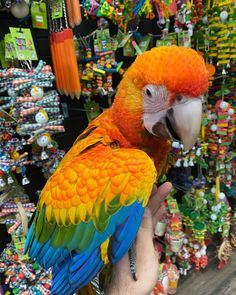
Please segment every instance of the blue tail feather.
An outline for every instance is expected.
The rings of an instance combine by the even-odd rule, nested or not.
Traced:
[[[92,242],[89,246],[89,249],[94,249],[101,245],[107,238],[113,235],[116,229],[118,221],[120,225],[122,223],[123,223],[128,216],[129,216],[131,209],[132,208],[133,208],[135,204],[132,205],[128,207],[124,207],[120,209],[116,214],[111,217],[108,225],[105,231],[101,233],[96,231]]]
[[[53,282],[53,286],[51,290],[51,294],[62,294],[60,295],[66,294],[65,290],[69,287],[67,286],[71,287],[71,284],[70,286],[68,278],[65,274],[63,277],[59,278],[55,284],[54,283],[54,279]],[[67,271],[64,273],[68,273],[66,274],[69,275],[68,268],[68,264],[67,266]]]
[[[43,252],[43,251],[41,252],[45,255],[38,256],[38,260],[41,261],[41,262],[43,266],[47,266],[47,264],[52,265],[48,262],[51,261],[52,261],[59,256],[58,253],[57,248],[56,250],[51,247],[50,246],[50,242],[49,245],[48,250]],[[63,251],[63,249],[60,250]],[[47,243],[46,244],[47,246]]]
[[[69,282],[67,278],[64,275],[64,277],[59,280],[59,278],[55,284],[53,280],[53,286],[51,290],[51,294],[61,294],[61,291],[64,290]]]

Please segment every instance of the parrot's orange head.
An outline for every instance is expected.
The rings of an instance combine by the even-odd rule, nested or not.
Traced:
[[[112,109],[113,119],[123,134],[134,144],[140,144],[145,137],[156,136],[167,140],[172,139],[182,141],[186,149],[190,149],[195,142],[199,133],[201,124],[202,104],[201,100],[203,95],[208,90],[208,81],[209,75],[203,59],[197,52],[189,48],[173,46],[163,47],[155,48],[140,55],[126,72],[119,86],[115,100]]]

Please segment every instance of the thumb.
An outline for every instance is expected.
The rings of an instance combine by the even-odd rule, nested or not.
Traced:
[[[153,239],[153,231],[152,212],[150,208],[146,207],[141,226],[138,233],[136,240],[137,265],[137,276],[138,280],[141,278],[146,278],[147,283],[153,277],[153,281],[155,282],[157,278],[158,272],[158,255],[154,248]],[[148,278],[147,279],[147,275],[150,271],[151,273]],[[139,294],[144,294],[143,292]],[[153,286],[154,289],[154,283]]]
[[[144,234],[145,233],[149,235],[153,235],[153,228],[152,217],[152,213],[151,208],[147,207],[146,206],[144,213],[141,225],[139,231],[139,233]]]
[[[150,208],[146,208],[145,211],[142,222],[141,226],[140,226],[136,240],[136,245],[137,253],[149,253],[151,248],[152,250],[153,248],[153,227],[152,216]]]

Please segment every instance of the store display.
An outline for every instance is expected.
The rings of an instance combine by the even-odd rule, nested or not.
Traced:
[[[107,22],[102,21],[102,27],[98,28],[95,33],[93,42],[94,48],[92,49],[86,39],[84,38],[78,40],[78,45],[77,45],[79,49],[78,58],[80,66],[82,86],[82,95],[83,95],[89,98],[93,97],[97,95],[110,97],[114,94],[114,90],[112,87],[112,73],[119,73],[121,69],[123,62],[117,63],[115,56],[115,52],[117,48],[117,41],[110,36],[109,29],[104,29],[104,22],[107,28]],[[92,56],[92,52],[94,52],[95,56]]]
[[[208,19],[209,23],[209,58],[216,58],[218,66],[223,68],[230,67],[230,63],[236,59],[235,48],[234,44],[235,32],[234,28],[236,23],[236,16],[235,11],[232,4],[234,2],[225,1],[221,1],[224,3],[220,3],[212,7],[209,11]]]
[[[11,235],[12,243],[6,246],[0,257],[0,270],[3,280],[3,290],[12,290],[13,294],[22,294],[26,292],[30,294],[49,294],[51,282],[50,277],[50,271],[46,272],[31,260],[24,253],[25,238],[28,231],[28,224],[36,205],[31,202],[21,186],[30,186],[30,181],[27,166],[37,165],[42,168],[46,178],[50,177],[63,157],[65,153],[58,149],[56,142],[51,139],[52,135],[59,132],[64,132],[63,117],[60,113],[59,97],[56,91],[47,90],[53,86],[54,77],[50,66],[46,65],[43,61],[39,61],[37,67],[32,67],[31,60],[37,59],[37,54],[33,45],[33,41],[30,30],[11,27],[8,35],[11,39],[11,48],[14,52],[14,63],[10,62],[11,58],[3,53],[2,60],[6,68],[0,69],[0,119],[0,223],[5,224],[7,233]],[[1,239],[5,234],[1,233]],[[14,64],[19,67],[10,66]]]
[[[1,200],[0,207],[0,223],[6,225],[7,231],[12,236],[12,243],[7,245],[1,254],[0,259],[0,271],[4,276],[3,287],[12,290],[13,294],[23,294],[23,292],[28,291],[28,294],[36,294],[36,292],[43,292],[39,294],[49,294],[49,289],[51,284],[50,275],[50,271],[46,272],[36,263],[32,261],[30,261],[28,256],[24,254],[25,237],[28,230],[28,223],[35,209],[34,203],[31,203],[29,198],[25,193],[22,187],[16,184],[14,180],[8,181],[8,185],[1,189],[0,200]]]
[[[19,139],[17,136],[16,127],[16,121],[4,111],[0,111],[0,139],[1,137],[0,145],[1,149],[0,160],[0,187],[3,188],[9,184],[15,183],[12,177],[12,172],[20,173],[22,176],[22,184],[25,185],[29,183],[29,181],[26,175],[26,165],[30,164],[30,161],[28,159],[28,152],[23,152],[24,141]]]
[[[43,61],[40,61],[35,69],[27,70],[19,68],[12,68],[0,70],[1,87],[0,92],[2,93],[7,90],[9,96],[0,97],[0,105],[1,109],[9,111],[14,117],[10,127],[7,127],[4,121],[2,127],[4,133],[11,127],[9,136],[2,142],[3,150],[14,141],[12,144],[13,149],[7,150],[7,156],[21,163],[23,171],[25,170],[23,163],[28,162],[23,158],[27,157],[27,153],[19,154],[18,150],[23,149],[23,145],[35,143],[39,146],[38,151],[34,148],[32,150],[32,159],[29,163],[34,164],[32,160],[45,162],[50,160],[51,166],[59,163],[58,159],[62,159],[62,155],[53,143],[51,137],[54,134],[65,131],[63,124],[63,116],[61,115],[59,97],[56,91],[48,91],[44,93],[43,87],[52,87],[52,83],[54,79],[50,66],[46,65]],[[12,159],[9,163],[10,172],[16,164]],[[17,134],[21,136],[22,140],[11,138]],[[22,184],[27,184],[27,178],[23,176]],[[37,158],[34,152],[38,153],[40,150],[40,158]],[[14,152],[14,146],[18,149]],[[53,155],[49,157],[48,152]],[[49,168],[48,163],[46,168]]]
[[[3,251],[0,260],[0,271],[3,276],[2,285],[3,293],[11,290],[15,294],[51,294],[51,289],[62,294],[69,294],[93,278],[107,261],[108,257],[113,264],[128,250],[139,226],[143,209],[134,202],[140,183],[130,180],[137,170],[141,158],[124,160],[121,156],[110,161],[110,152],[120,153],[123,147],[134,148],[138,146],[151,145],[144,151],[152,154],[156,149],[159,154],[152,158],[156,165],[160,184],[168,178],[172,181],[174,189],[165,202],[165,213],[155,226],[155,244],[160,257],[160,272],[153,294],[158,295],[176,294],[181,276],[186,276],[192,271],[207,270],[212,250],[218,262],[218,270],[226,267],[236,247],[236,219],[235,215],[236,165],[235,134],[236,127],[235,72],[236,54],[235,50],[236,0],[212,1],[192,0],[137,0],[133,1],[87,0],[66,0],[34,1],[18,0],[14,1],[0,1],[0,10],[4,13],[10,12],[15,18],[0,42],[0,223],[5,224],[12,241]],[[163,126],[163,121],[153,126],[154,118],[144,115],[143,122],[146,131],[137,123],[139,112],[129,112],[140,99],[140,90],[146,83],[144,108],[152,113],[156,107],[152,99],[154,89],[152,84],[165,85],[171,93],[177,93],[173,108],[175,117],[178,111],[174,106],[184,99],[182,93],[193,97],[201,95],[202,105],[202,122],[191,115],[198,127],[190,143],[187,138],[180,142],[185,132],[178,133],[179,123],[173,120],[170,112],[165,120],[168,131]],[[23,189],[35,185],[29,174],[29,166],[38,166],[46,179],[50,179],[42,191],[39,203],[41,211],[37,213],[27,241],[30,256],[39,262],[34,262],[22,251],[29,220],[36,207]],[[80,135],[67,156],[52,136],[65,131],[61,111],[60,94],[64,103],[62,108],[67,128],[75,118],[86,119],[91,125]],[[193,58],[189,59],[187,48],[177,59],[172,52],[174,46],[196,49],[196,59],[205,61],[209,88],[202,88],[200,78],[206,77],[206,72],[202,75],[195,69],[184,74],[185,67],[191,67]],[[43,50],[38,51],[42,36],[47,35],[49,30],[49,44],[53,68],[40,60]],[[144,139],[147,131],[154,135],[158,129],[161,137],[171,134],[173,139],[171,146],[159,144],[157,148],[153,142]],[[128,216],[128,226],[121,224],[114,240],[106,239],[113,232],[116,216],[122,219]],[[90,269],[89,260],[85,263],[86,275],[80,271],[81,257],[90,257],[94,264]],[[56,263],[60,266],[52,272],[43,270],[39,264],[46,268]],[[104,287],[97,276],[95,280],[96,292]],[[181,63],[182,57],[186,60],[180,71],[170,70]],[[164,99],[167,91],[164,87],[155,91]],[[157,58],[153,52],[162,52],[162,46],[166,46],[161,59]],[[124,166],[130,171],[127,175],[120,174]],[[113,180],[104,189],[107,175]],[[108,107],[112,107],[114,119],[111,123],[110,114]],[[102,154],[99,142],[108,149]],[[150,190],[143,188],[143,194],[147,198]],[[148,173],[143,172],[137,177],[148,177]],[[65,96],[78,99],[72,103]],[[165,153],[169,150],[168,157],[164,166]],[[125,188],[125,193],[118,194],[120,188]],[[85,237],[77,244],[77,236]],[[165,73],[159,75],[165,63]],[[47,242],[52,232],[51,243]],[[153,69],[158,63],[158,71]],[[150,183],[146,178],[142,183]],[[75,252],[77,246],[81,252]]]
[[[21,259],[18,255],[14,246],[12,245],[8,245],[1,254],[0,259],[0,272],[5,274],[5,280],[4,284],[9,286],[13,293],[14,294],[39,294],[46,295],[50,294],[51,280],[51,271],[45,271],[35,262],[31,261],[27,258]]]

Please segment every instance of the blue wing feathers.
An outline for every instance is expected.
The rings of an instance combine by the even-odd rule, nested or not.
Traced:
[[[97,250],[93,252],[93,254],[89,256],[88,260],[71,275],[73,276],[70,276],[69,280],[73,285],[76,284],[77,281],[81,282],[84,281],[94,268],[97,266],[101,259],[99,251],[98,252],[99,248],[97,248]]]
[[[32,257],[36,257],[37,254],[39,254],[39,252],[42,248],[41,245],[36,241],[38,240],[34,240],[32,244],[30,249],[32,250],[29,252],[29,255]]]
[[[27,250],[31,244],[34,237],[33,225],[31,225],[28,232],[26,241],[25,242],[24,249],[24,253],[28,252],[27,251]]]
[[[69,251],[67,249],[63,248],[58,248],[56,249],[51,246],[49,241],[43,244],[39,243],[36,239],[34,239],[30,247],[29,253],[28,253],[30,257],[34,259],[35,258],[38,263],[42,265],[45,269],[47,269],[53,265],[54,265],[65,259],[65,257],[69,255]],[[31,230],[28,234],[27,239],[28,241],[29,235],[29,234],[33,234]],[[33,226],[34,225],[30,226],[33,227]]]
[[[132,210],[126,220],[121,224],[116,227],[116,230],[114,234],[110,239],[108,255],[111,262],[113,264],[117,263],[127,252],[131,246],[136,236],[141,223],[144,212],[144,209],[140,203],[138,205],[136,202],[136,205]]]
[[[88,284],[97,274],[98,273],[101,271],[104,265],[104,263],[100,260],[96,267],[93,269],[91,271],[90,275],[86,277],[87,278],[83,281],[81,283],[78,288],[75,289],[80,289],[84,286]]]
[[[82,255],[74,252],[71,257],[69,257],[58,265],[55,268],[53,272],[53,285],[52,294],[68,295],[73,293],[76,289],[80,288],[87,283],[92,280],[95,275],[100,271],[103,266],[103,263],[100,256],[100,249],[99,247],[93,251],[87,251]]]
[[[129,206],[123,207],[113,215],[111,216],[107,227],[104,232],[100,232],[96,231],[93,222],[83,223],[78,224],[73,237],[66,247],[53,248],[51,239],[57,235],[58,229],[55,229],[49,240],[45,243],[41,243],[36,240],[34,233],[34,225],[32,224],[27,237],[26,248],[29,248],[29,256],[34,259],[46,269],[53,266],[53,283],[52,294],[68,295],[72,293],[77,289],[82,287],[92,280],[102,268],[104,264],[101,258],[101,254],[100,245],[108,238],[110,238],[108,253],[109,258],[112,264],[118,262],[125,254],[131,246],[136,236],[142,220],[144,209],[141,203],[136,202]],[[77,245],[84,245],[89,243],[89,246],[84,250],[79,252]]]
[[[54,265],[65,259],[69,253],[67,249],[63,248],[54,249],[54,248],[50,246],[50,241],[48,245],[48,250],[43,257],[39,257],[39,261],[42,261],[42,265],[47,269],[53,265]]]
[[[81,254],[77,254],[76,257],[76,259],[71,260],[70,267],[70,272],[75,272],[82,266],[83,266],[90,256],[91,257],[92,257],[98,253],[97,250],[95,251]]]

